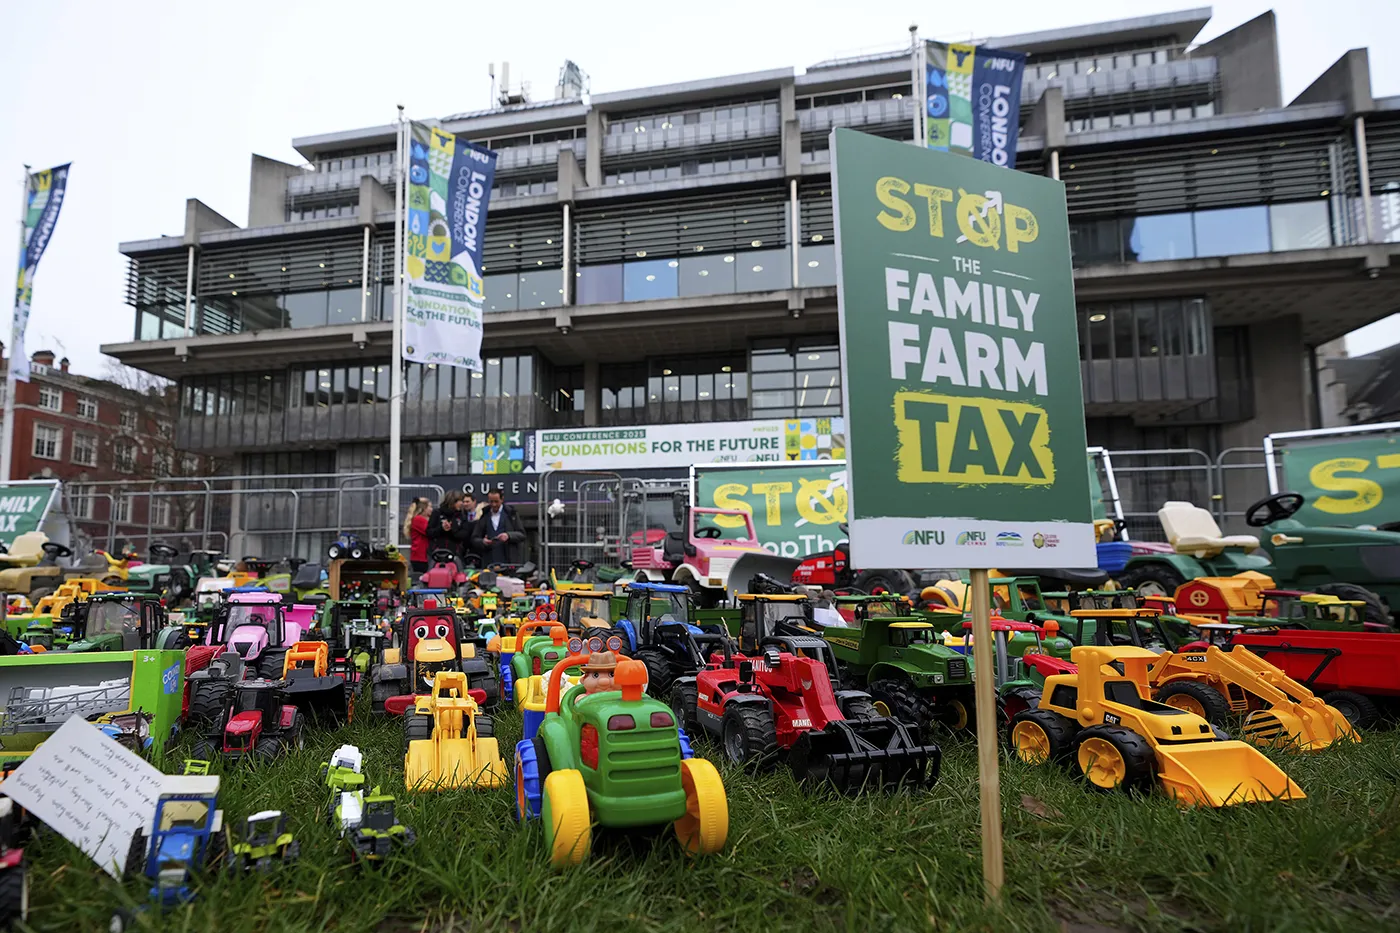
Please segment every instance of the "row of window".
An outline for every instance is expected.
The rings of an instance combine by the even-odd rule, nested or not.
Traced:
[[[39,384],[38,389],[38,408],[46,411],[63,412],[64,391],[60,388],[46,384]],[[94,422],[98,419],[99,407],[97,399],[79,395],[75,404],[76,417]],[[119,422],[122,430],[135,431],[137,427],[137,413],[130,409],[122,409],[119,413]]]
[[[1148,262],[1325,248],[1335,243],[1332,208],[1328,200],[1321,198],[1311,201],[1131,217],[1076,220],[1071,223],[1071,244],[1076,265],[1106,262]]]
[[[33,434],[33,456],[38,459],[61,461],[63,457],[63,428],[51,425],[35,424]],[[69,459],[74,465],[98,467],[99,453],[99,440],[97,436],[79,432],[73,432]],[[112,442],[112,467],[120,472],[133,473],[136,467],[137,449],[135,442],[124,438],[118,438]],[[171,456],[169,450],[158,450],[155,455],[157,459],[157,470],[163,462],[167,473]]]
[[[1028,65],[1025,72],[1027,78],[1038,79],[1050,79],[1075,74],[1089,74],[1166,63],[1172,58],[1172,49],[1161,48],[1146,50],[1128,50],[1089,57],[1044,62]]]
[[[863,88],[821,95],[801,96],[796,98],[796,110],[803,110],[834,106],[841,106],[855,103],[893,99],[898,101],[910,93],[911,84],[906,83],[870,88]]]
[[[1135,109],[1123,110],[1110,99],[1100,103],[1090,102],[1090,106],[1070,116],[1065,122],[1066,132],[1080,132],[1190,120],[1216,115],[1216,104],[1206,96],[1197,100],[1165,106],[1152,106]]]
[[[761,119],[766,116],[777,117],[779,103],[775,100],[756,100],[670,112],[613,118],[608,124],[607,133],[614,136],[629,133],[663,132],[679,126],[704,124],[746,119]]]
[[[1203,299],[1167,299],[1080,305],[1078,311],[1081,361],[1145,359],[1182,356],[1201,357],[1209,352],[1211,326],[1209,314]]]
[[[607,171],[603,182],[608,185],[640,184],[680,179],[686,177],[700,177],[778,168],[782,165],[780,153],[737,154],[711,159],[688,159],[657,165]]]
[[[169,529],[174,527],[174,510],[169,499],[156,496],[126,494],[114,497],[114,514],[110,517],[118,524],[133,524],[132,516],[138,514],[136,504],[138,500],[149,500],[147,511],[149,523],[154,527]],[[68,497],[67,506],[70,516],[75,520],[92,521],[97,518],[97,505],[100,497],[79,492]]]

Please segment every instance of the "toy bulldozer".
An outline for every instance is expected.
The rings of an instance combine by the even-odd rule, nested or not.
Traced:
[[[1073,761],[1089,783],[1099,789],[1147,789],[1156,784],[1182,805],[1228,806],[1241,803],[1304,798],[1304,791],[1258,750],[1243,742],[1223,739],[1205,719],[1193,713],[1150,700],[1147,670],[1158,655],[1141,647],[1076,646],[1070,654],[1078,672],[1048,677],[1039,707],[1021,711],[1012,719],[1010,737],[1014,755],[1027,764]]]
[[[408,789],[439,790],[465,786],[493,788],[507,781],[506,767],[499,750],[490,717],[479,712],[478,704],[468,693],[466,675],[459,671],[440,671],[435,675],[430,694],[417,697],[414,708],[405,718],[407,749],[405,756],[405,784]]]

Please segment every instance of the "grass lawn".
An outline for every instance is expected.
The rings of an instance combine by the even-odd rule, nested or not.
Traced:
[[[1299,802],[1184,811],[1162,798],[1095,793],[1066,772],[1002,762],[1008,884],[999,908],[984,908],[981,890],[975,747],[967,740],[947,740],[941,779],[927,792],[851,799],[800,791],[786,771],[759,777],[723,770],[730,808],[729,844],[721,855],[690,861],[668,831],[628,837],[597,833],[593,858],[583,869],[560,875],[549,868],[539,825],[520,827],[512,820],[513,789],[405,794],[398,723],[380,719],[310,735],[305,753],[266,767],[225,770],[220,800],[230,826],[264,807],[286,809],[303,852],[294,868],[270,875],[206,879],[193,903],[165,914],[143,913],[134,928],[189,931],[322,930],[445,933],[450,930],[573,931],[956,931],[1345,931],[1400,930],[1400,731],[1374,732],[1361,744],[1309,756],[1278,754],[1277,760],[1309,795]],[[327,795],[319,779],[319,764],[343,741],[363,749],[368,777],[399,797],[399,817],[416,830],[419,844],[392,862],[356,867],[325,819]],[[37,931],[105,930],[112,909],[144,898],[144,877],[117,884],[62,838],[46,833],[27,848],[32,877],[30,925]],[[513,712],[497,717],[503,751],[519,736],[519,720]]]

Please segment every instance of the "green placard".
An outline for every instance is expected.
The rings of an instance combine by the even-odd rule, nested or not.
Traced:
[[[1306,504],[1292,517],[1310,526],[1376,524],[1400,521],[1400,435],[1386,431],[1367,435],[1334,440],[1292,441],[1277,448],[1282,470],[1280,490],[1302,493]]]
[[[812,554],[830,551],[845,537],[839,525],[847,519],[846,466],[842,461],[814,461],[783,466],[746,468],[694,467],[696,504],[702,507],[745,510],[751,513],[758,540],[769,551],[785,557],[802,558]],[[715,520],[719,525],[735,519],[721,517]]]
[[[33,486],[18,486],[0,485],[0,540],[8,546],[18,535],[38,529],[54,494],[56,487],[39,485]]]
[[[838,128],[832,138],[843,372],[850,480],[852,561],[865,567],[1095,567],[1076,320],[1065,195],[1060,182]]]

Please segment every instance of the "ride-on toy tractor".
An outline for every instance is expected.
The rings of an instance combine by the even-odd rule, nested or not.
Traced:
[[[195,759],[212,760],[221,754],[227,760],[236,761],[256,755],[260,759],[278,758],[289,749],[300,749],[304,742],[302,716],[287,694],[285,681],[248,680],[235,683],[228,696],[226,709],[215,720],[209,732],[194,745],[193,754]]]
[[[663,701],[669,698],[672,685],[677,677],[695,674],[704,664],[709,653],[723,648],[730,638],[723,626],[713,623],[702,625],[693,622],[695,607],[689,588],[681,585],[634,582],[626,585],[626,603],[623,616],[614,627],[623,636],[628,653],[645,664],[648,672],[647,693]]]
[[[1101,789],[1145,790],[1157,784],[1180,804],[1218,807],[1248,802],[1303,798],[1305,794],[1290,778],[1252,745],[1222,738],[1206,720],[1192,713],[1150,700],[1147,667],[1158,655],[1146,649],[1135,647],[1076,646],[1071,654],[1078,671],[1048,677],[1039,707],[1020,711],[1012,720],[1010,736],[1014,754],[1024,763],[1036,765],[1072,761],[1092,786]]]
[[[193,896],[190,886],[191,875],[214,866],[228,851],[227,833],[223,823],[223,813],[216,805],[219,777],[207,776],[167,776],[163,778],[151,826],[140,829],[133,835],[126,865],[127,873],[144,872],[153,883],[149,895],[160,909],[168,909],[191,900]],[[128,915],[119,914],[113,917],[111,929],[119,933],[127,928]]]
[[[209,644],[225,644],[227,650],[236,652],[251,667],[267,678],[280,678],[284,666],[283,661],[286,650],[301,638],[302,628],[286,617],[281,596],[259,589],[246,590],[239,588],[230,594],[222,612],[210,628],[207,636]]]
[[[671,711],[663,703],[644,695],[645,667],[635,660],[620,659],[613,678],[616,689],[587,694],[581,683],[561,692],[565,671],[588,662],[581,639],[570,643],[571,654],[550,672],[545,717],[536,735],[517,744],[515,754],[516,815],[521,821],[541,817],[552,864],[558,868],[582,863],[590,853],[593,826],[624,829],[670,823],[687,854],[712,854],[723,848],[728,834],[728,806],[720,776],[711,762],[693,757]]]
[[[742,555],[752,553],[766,556],[768,552],[758,543],[751,515],[746,511],[690,507],[681,493],[674,500],[675,519],[681,530],[668,533],[657,545],[643,544],[631,547],[630,558],[634,579],[638,582],[672,582],[689,587],[701,605],[710,606],[724,598],[731,570]]]
[[[1300,493],[1286,492],[1267,497],[1251,505],[1245,514],[1246,524],[1265,533],[1262,540],[1251,535],[1224,536],[1210,513],[1187,502],[1167,502],[1157,513],[1174,553],[1136,555],[1116,578],[1122,586],[1135,588],[1143,595],[1174,595],[1178,586],[1197,577],[1227,577],[1251,570],[1268,576],[1278,587],[1329,594],[1345,600],[1358,599],[1366,602],[1366,621],[1388,626],[1392,607],[1400,606],[1400,566],[1388,557],[1400,544],[1400,532],[1347,527],[1306,526],[1292,518],[1306,501]],[[1178,600],[1183,611],[1192,611],[1191,606]],[[1266,556],[1250,553],[1261,546]]]
[[[266,871],[276,866],[294,863],[299,856],[300,846],[287,827],[287,817],[281,810],[266,810],[249,816],[246,820],[241,838],[232,845],[228,869],[234,874],[241,874],[248,870]]]
[[[435,790],[462,787],[496,787],[506,781],[506,767],[500,753],[490,717],[480,712],[478,704],[468,693],[466,675],[458,671],[438,671],[434,678],[430,694],[416,698],[414,708],[404,716],[405,756],[405,784],[408,789]]]

